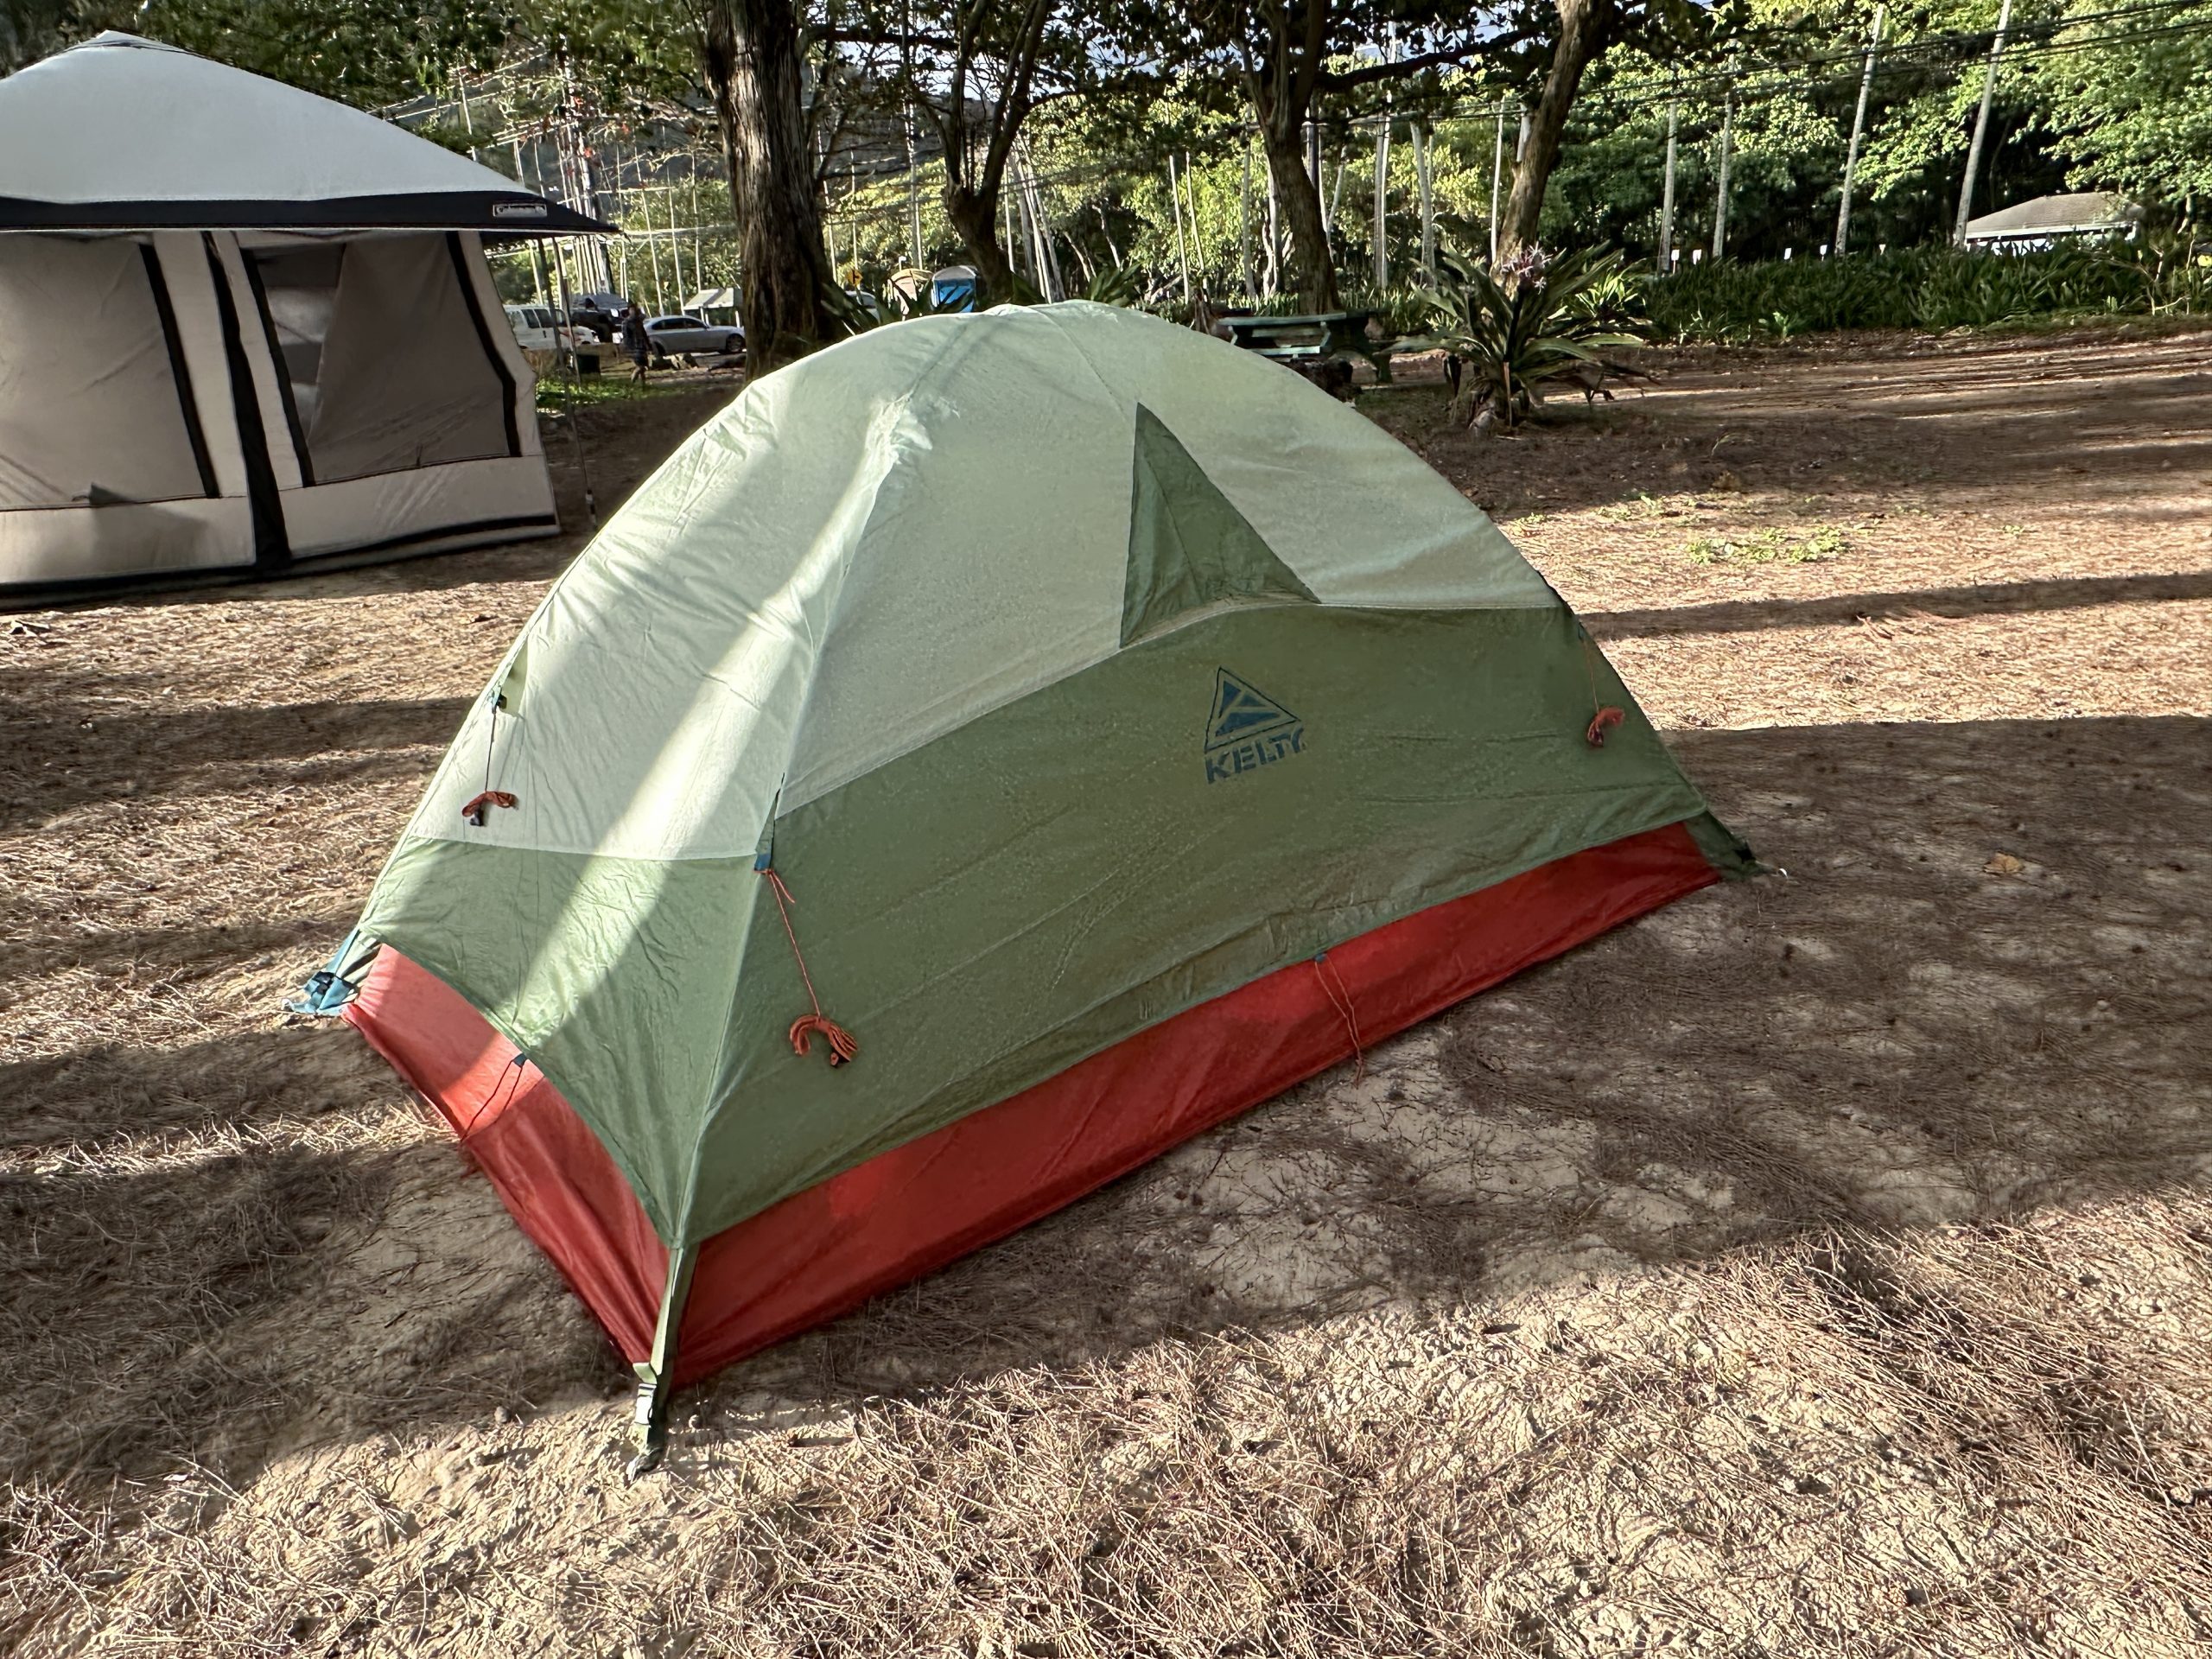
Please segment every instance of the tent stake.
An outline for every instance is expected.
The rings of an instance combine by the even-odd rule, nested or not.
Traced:
[[[665,1284],[649,1359],[633,1367],[639,1380],[632,1433],[638,1452],[626,1466],[626,1478],[633,1481],[657,1468],[664,1458],[673,1393],[672,1384],[678,1332],[696,1264],[696,1246],[683,1243],[671,1251]]]

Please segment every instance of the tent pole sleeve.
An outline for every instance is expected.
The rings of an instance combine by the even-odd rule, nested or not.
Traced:
[[[697,1246],[684,1243],[670,1252],[666,1281],[649,1359],[634,1366],[639,1380],[632,1436],[638,1452],[627,1466],[627,1477],[632,1480],[657,1468],[665,1453],[678,1333],[696,1259]]]

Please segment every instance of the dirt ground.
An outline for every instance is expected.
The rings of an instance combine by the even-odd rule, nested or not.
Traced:
[[[2175,1655],[2212,1649],[2212,335],[1870,340],[1658,359],[1656,378],[1511,438],[1465,434],[1419,375],[1363,403],[1496,514],[1590,623],[1721,814],[1784,874],[1700,893],[1414,1029],[1005,1243],[685,1395],[668,1471],[623,1485],[626,1377],[595,1328],[450,1145],[348,1029],[286,1020],[278,1006],[341,936],[467,702],[581,538],[194,597],[0,620],[0,1646],[43,1655]],[[716,385],[581,416],[601,512],[730,391]],[[550,431],[567,522],[582,523],[575,447]]]

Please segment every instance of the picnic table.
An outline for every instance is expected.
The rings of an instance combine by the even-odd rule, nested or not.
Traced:
[[[1370,364],[1379,385],[1389,382],[1390,343],[1370,340],[1366,329],[1376,314],[1366,310],[1285,316],[1231,316],[1220,319],[1234,345],[1288,364],[1311,365],[1356,357]]]

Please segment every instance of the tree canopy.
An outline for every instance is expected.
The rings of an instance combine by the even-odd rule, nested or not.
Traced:
[[[1362,289],[1380,234],[1391,272],[1418,268],[1422,202],[1481,253],[1497,214],[1504,239],[1621,249],[1641,263],[1656,253],[1673,132],[1675,245],[1710,253],[1726,134],[1728,257],[1814,255],[1832,241],[1874,0],[1502,0],[1470,8],[1424,0],[0,0],[0,57],[15,67],[103,28],[124,27],[374,110],[406,104],[410,124],[512,168],[511,138],[573,126],[563,156],[588,160],[608,213],[671,227],[614,253],[617,269],[666,253],[690,282],[767,263],[791,235],[810,245],[772,287],[875,286],[916,262],[973,262],[993,292],[1080,284],[1121,268],[1156,300],[1324,304]],[[1996,84],[1976,210],[2063,189],[2109,189],[2140,200],[2158,220],[2193,219],[2212,192],[2212,0],[2017,0]],[[1853,251],[1940,240],[1955,213],[1999,0],[1910,0],[1885,9],[1854,181]],[[735,78],[759,40],[789,55],[753,85]],[[792,301],[801,332],[835,331],[828,315]],[[692,240],[673,230],[680,200]]]

